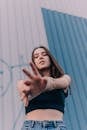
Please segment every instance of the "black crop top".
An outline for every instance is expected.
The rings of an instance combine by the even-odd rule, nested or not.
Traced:
[[[65,93],[63,89],[56,89],[54,90],[45,92],[36,97],[30,101],[28,106],[26,107],[25,108],[25,112],[26,114],[31,111],[37,109],[55,109],[60,111],[64,113],[65,99],[66,96],[67,98],[67,93]]]

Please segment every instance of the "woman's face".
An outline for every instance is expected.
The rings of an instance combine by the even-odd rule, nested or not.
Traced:
[[[40,70],[49,68],[51,64],[50,59],[45,49],[43,48],[39,48],[35,50],[33,54],[34,64],[35,62],[36,67]]]

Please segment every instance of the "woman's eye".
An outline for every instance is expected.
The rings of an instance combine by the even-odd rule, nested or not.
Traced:
[[[43,56],[46,56],[48,54],[45,52],[43,52]]]
[[[34,58],[38,58],[38,55],[35,55]]]
[[[35,54],[34,57],[35,59],[39,57],[41,55],[42,56],[46,56],[48,54],[45,52],[40,53],[42,54]]]

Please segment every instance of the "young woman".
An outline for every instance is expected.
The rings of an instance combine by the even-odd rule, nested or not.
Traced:
[[[32,53],[32,61],[30,64],[32,71],[32,72],[29,70],[23,69],[24,74],[27,75],[27,79],[18,81],[18,89],[20,96],[20,97],[24,104],[25,108],[25,120],[23,125],[22,130],[66,130],[66,128],[63,119],[64,110],[65,102],[65,98],[67,97],[68,93],[68,88],[70,84],[71,80],[70,76],[66,74],[64,74],[64,72],[55,59],[50,53],[48,49],[42,46],[34,49]]]

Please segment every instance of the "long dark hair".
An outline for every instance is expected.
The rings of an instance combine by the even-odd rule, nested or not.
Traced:
[[[43,46],[41,46],[34,48],[34,49],[32,53],[32,61],[35,65],[34,60],[34,51],[39,48],[43,48],[46,52],[50,59],[51,63],[51,76],[55,78],[60,77],[63,75],[64,75],[64,71],[63,70],[60,66],[56,60],[47,48]]]

